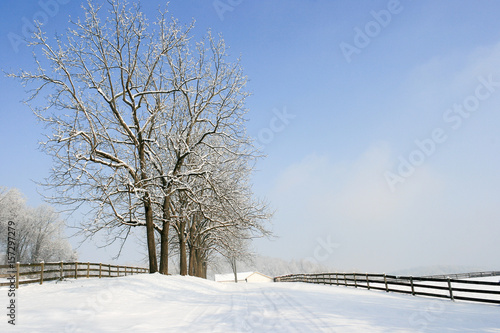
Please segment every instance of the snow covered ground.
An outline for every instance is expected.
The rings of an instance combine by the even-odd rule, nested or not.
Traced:
[[[25,285],[18,290],[16,327],[7,324],[8,317],[4,314],[0,323],[0,332],[324,332],[500,332],[500,306],[466,303],[342,287],[295,283],[223,284],[196,278],[154,274],[105,279],[79,279],[41,285]],[[4,310],[8,304],[7,287],[0,287],[0,305]]]

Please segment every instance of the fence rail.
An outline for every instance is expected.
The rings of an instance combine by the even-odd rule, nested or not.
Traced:
[[[300,282],[350,287],[363,288],[369,290],[377,290],[421,296],[444,298],[454,300],[458,300],[496,304],[500,304],[500,281],[496,282],[466,280],[448,277],[424,277],[398,276],[382,274],[342,273],[321,273],[317,274],[294,274],[282,276],[274,278],[274,282]],[[484,276],[479,273],[470,273],[462,276],[471,277],[498,276],[500,272],[483,272]]]
[[[462,279],[466,279],[482,277],[487,277],[500,276],[500,271],[489,271],[485,272],[479,272],[461,273],[455,274],[439,275],[435,275],[423,276],[421,277],[430,278],[445,278]]]
[[[22,284],[37,283],[41,283],[54,280],[61,280],[65,278],[85,278],[96,277],[100,278],[107,277],[114,277],[145,273],[150,271],[146,268],[115,265],[99,263],[81,262],[71,262],[67,263],[61,262],[46,263],[43,262],[34,264],[23,264],[17,263],[15,266],[11,265],[0,265],[0,280],[6,279],[10,282],[0,282],[0,286],[9,286],[15,284],[16,289]]]

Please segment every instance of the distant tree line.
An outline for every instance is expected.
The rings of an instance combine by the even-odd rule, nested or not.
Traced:
[[[0,251],[1,264],[7,264],[7,259],[8,221],[14,222],[13,229],[15,232],[14,238],[15,260],[22,263],[38,263],[42,261],[47,262],[70,261],[76,260],[77,256],[64,234],[64,222],[51,206],[44,205],[33,207],[28,206],[25,199],[19,190],[15,189],[0,188]]]

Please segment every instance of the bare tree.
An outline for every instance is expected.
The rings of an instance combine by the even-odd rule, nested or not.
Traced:
[[[167,19],[165,11],[160,13],[152,28],[138,7],[111,0],[107,13],[89,1],[85,9],[85,19],[74,22],[74,28],[67,31],[65,38],[48,39],[39,27],[30,45],[36,56],[36,70],[11,74],[32,89],[28,100],[38,118],[48,126],[49,132],[43,144],[44,150],[53,157],[54,165],[50,176],[44,184],[56,193],[48,199],[52,203],[89,208],[92,218],[81,226],[81,233],[90,238],[102,231],[108,235],[108,244],[119,240],[123,245],[133,227],[145,227],[150,273],[158,270],[156,250],[155,231],[160,234],[160,273],[168,273],[169,231],[173,222],[180,238],[180,246],[185,248],[189,231],[184,232],[193,211],[205,211],[197,206],[205,206],[206,197],[192,188],[193,179],[203,179],[204,185],[211,184],[211,171],[219,160],[213,156],[224,156],[228,159],[252,160],[255,153],[244,127],[244,102],[248,94],[244,89],[246,80],[238,61],[230,62],[224,39],[215,37],[209,32],[203,40],[193,44],[190,35],[192,25],[183,28],[173,19]],[[181,273],[187,275],[186,250],[181,249]],[[48,102],[42,107],[37,106],[35,101],[45,96]],[[222,222],[212,214],[207,220]],[[212,202],[217,193],[211,190]]]
[[[149,159],[152,155],[149,146],[154,140],[156,118],[164,109],[160,102],[174,90],[164,56],[174,48],[186,43],[189,27],[183,32],[174,20],[167,21],[162,14],[157,21],[157,29],[150,32],[147,28],[147,22],[138,7],[131,7],[112,1],[107,17],[103,17],[99,8],[89,2],[85,14],[85,20],[74,22],[75,28],[68,30],[64,42],[59,36],[52,42],[39,29],[30,45],[36,54],[43,56],[44,61],[36,60],[37,68],[34,72],[24,71],[13,76],[20,78],[26,84],[35,83],[29,102],[44,93],[48,102],[45,107],[34,107],[35,114],[52,130],[43,144],[45,151],[53,157],[55,165],[49,178],[45,185],[52,188],[57,194],[50,201],[59,204],[79,205],[86,204],[93,208],[93,219],[81,229],[89,237],[101,230],[114,231],[109,233],[109,242],[126,239],[131,227],[146,226],[148,253],[151,273],[157,271],[154,235],[152,188],[155,184]],[[175,78],[175,85],[183,85],[182,78]]]
[[[217,253],[219,253],[226,260],[230,267],[234,275],[235,284],[238,280],[237,274],[238,272],[239,263],[243,263],[250,264],[253,260],[253,255],[249,249],[249,237],[244,235],[231,235],[225,238],[223,243],[219,245]]]
[[[183,241],[187,242],[189,251],[189,274],[206,276],[206,266],[212,255],[220,253],[229,259],[247,260],[249,258],[247,249],[248,242],[251,238],[269,236],[270,232],[265,227],[264,222],[271,217],[266,204],[252,199],[252,193],[249,183],[249,177],[253,168],[251,162],[254,156],[242,153],[238,154],[232,151],[214,149],[210,152],[217,152],[208,159],[204,160],[213,162],[206,164],[204,173],[196,177],[192,177],[186,193],[191,209],[186,209],[189,217],[175,226],[179,237],[179,245]],[[185,247],[181,246],[181,265],[186,256],[182,254]]]

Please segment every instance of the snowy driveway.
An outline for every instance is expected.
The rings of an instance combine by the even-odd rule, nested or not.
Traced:
[[[258,332],[500,332],[500,307],[480,304],[470,304],[349,288],[295,283],[241,284],[223,284],[191,277],[165,276],[155,274],[106,279],[88,279],[70,280],[60,283],[22,286],[18,293],[17,324],[15,328],[7,324],[7,318],[0,323],[0,332]],[[0,300],[7,301],[6,288],[0,288]]]

